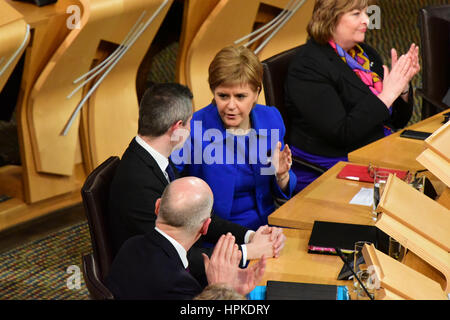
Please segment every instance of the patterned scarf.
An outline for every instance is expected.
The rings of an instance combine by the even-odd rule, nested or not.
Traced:
[[[382,85],[382,81],[378,75],[374,72],[370,70],[370,61],[368,57],[362,48],[357,43],[354,48],[350,49],[348,53],[344,50],[337,44],[334,41],[330,40],[329,43],[341,58],[356,74],[370,89],[375,95],[380,94],[383,88]]]
[[[367,55],[364,51],[360,45],[356,44],[348,53],[332,40],[328,41],[331,46],[341,58],[356,74],[369,88],[374,94],[378,96],[382,92],[383,88],[383,84],[382,80],[377,73],[370,70],[370,61]],[[393,132],[386,126],[384,126],[385,137]],[[392,108],[389,108],[389,112],[392,113]]]

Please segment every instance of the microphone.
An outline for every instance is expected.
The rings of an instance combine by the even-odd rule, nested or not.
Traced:
[[[354,277],[356,278],[360,285],[363,289],[366,294],[370,299],[370,300],[374,300],[374,299],[362,282],[358,276],[356,274],[353,269],[348,263],[340,249],[341,248],[334,248],[335,250],[338,254],[341,259],[347,267],[348,268],[350,269]]]

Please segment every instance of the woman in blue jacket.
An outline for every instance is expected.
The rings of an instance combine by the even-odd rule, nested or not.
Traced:
[[[206,181],[214,192],[214,212],[224,218],[254,230],[268,222],[267,216],[275,209],[274,198],[290,199],[296,183],[296,178],[290,169],[292,163],[291,152],[286,144],[282,150],[285,127],[282,118],[277,108],[256,104],[262,85],[262,65],[252,51],[242,47],[227,47],[218,52],[209,67],[209,84],[214,97],[211,104],[192,114],[190,137],[181,150],[172,154],[172,159],[182,174],[196,176]]]

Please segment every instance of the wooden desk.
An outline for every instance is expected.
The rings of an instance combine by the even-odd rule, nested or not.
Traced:
[[[350,200],[357,194],[362,187],[371,188],[373,183],[358,182],[335,177],[347,163],[339,162],[290,200],[269,216],[269,224],[290,228],[303,229],[297,236],[304,240],[288,240],[297,244],[283,248],[283,255],[289,256],[288,260],[297,261],[297,268],[301,269],[302,263],[297,260],[304,259],[306,264],[317,269],[320,281],[324,281],[320,275],[322,273],[321,268],[331,273],[330,266],[320,266],[320,263],[329,264],[329,256],[307,254],[306,247],[314,221],[325,221],[369,225],[374,225],[371,215],[371,207],[349,204]],[[285,281],[304,282],[315,282],[314,273],[310,277],[301,274],[302,270],[295,271],[294,262],[285,261],[281,258],[269,260],[272,265],[267,270],[268,275],[264,279]],[[403,263],[417,271],[438,282],[444,287],[446,282],[442,274],[433,267],[409,251]],[[290,229],[285,229],[285,235],[294,235]],[[296,246],[298,258],[290,251]],[[280,273],[280,279],[276,279],[276,273]]]
[[[347,281],[337,280],[339,273],[342,268],[343,264],[342,260],[337,256],[313,254],[307,253],[307,248],[311,230],[286,229],[283,231],[287,238],[282,253],[279,258],[273,259],[268,259],[265,273],[260,285],[266,285],[268,280],[322,284],[339,285],[347,285],[351,286],[352,281]]]
[[[423,141],[405,138],[401,138],[400,133],[404,130],[401,130],[393,134],[354,151],[348,154],[349,161],[368,165],[370,163],[376,166],[400,169],[414,171],[425,169],[416,159],[425,149]],[[447,110],[408,127],[407,129],[432,133],[442,126],[442,122],[444,119],[443,114],[450,111],[448,108]]]
[[[360,182],[336,178],[337,175],[348,162],[339,162],[299,193],[275,211],[269,217],[269,224],[286,227],[311,230],[315,220],[322,221],[370,225],[374,225],[371,215],[371,207],[366,206],[349,204],[350,200],[359,192],[361,188],[372,188],[372,183]]]

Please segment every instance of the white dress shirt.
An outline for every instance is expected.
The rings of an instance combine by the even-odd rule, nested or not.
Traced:
[[[169,166],[169,162],[168,158],[163,155],[153,148],[147,143],[138,135],[135,138],[136,142],[144,148],[155,160],[166,178],[169,183],[170,181],[168,175],[166,171],[168,164]]]
[[[166,178],[169,183],[170,180],[166,171],[169,162],[168,158],[163,155],[156,150],[147,143],[138,135],[135,138],[136,142],[146,150],[155,160]],[[242,255],[242,267],[247,263],[247,249],[245,244],[241,245]],[[246,232],[244,242],[247,243],[249,242],[249,237],[254,231],[250,230]],[[156,229],[160,232],[164,235],[161,230]],[[169,240],[169,242],[171,238],[174,241],[171,237]],[[183,255],[186,256],[186,254]],[[187,262],[186,265],[187,267]]]

